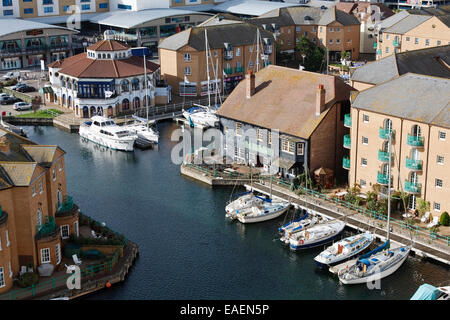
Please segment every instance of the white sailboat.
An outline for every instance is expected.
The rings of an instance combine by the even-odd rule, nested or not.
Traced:
[[[278,229],[280,235],[280,241],[286,244],[289,244],[289,239],[293,234],[301,231],[320,223],[323,223],[330,220],[329,219],[315,214],[311,214],[307,212],[306,214],[299,218],[284,225]]]
[[[348,259],[361,253],[368,248],[374,239],[374,235],[368,231],[364,233],[351,236],[346,238],[340,241],[335,243],[327,248],[314,258],[315,262],[319,267],[324,268],[344,261]]]
[[[239,197],[233,201],[229,202],[225,208],[226,214],[226,218],[229,218],[233,220],[237,218],[237,215],[240,211],[248,209],[252,206],[255,205],[261,204],[263,203],[263,199],[255,195],[252,190],[240,195],[239,196]]]
[[[407,258],[412,247],[411,245],[403,246],[393,249],[389,249],[390,245],[389,234],[390,236],[390,213],[391,209],[390,205],[391,193],[391,162],[388,160],[388,206],[387,229],[387,239],[384,244],[372,251],[359,257],[356,263],[349,268],[340,270],[338,274],[340,282],[344,284],[358,284],[367,283],[375,280],[379,280],[392,274],[399,268]],[[392,135],[392,128],[391,130],[388,145],[388,154],[391,155]]]
[[[209,60],[210,52],[208,44],[207,31],[205,28],[205,41],[206,61],[207,83],[208,102],[208,106],[202,106],[197,104],[187,110],[183,111],[183,116],[189,123],[191,127],[205,128],[210,127],[217,127],[219,124],[219,119],[215,113],[215,110],[211,110],[210,84]],[[216,95],[218,90],[216,88]],[[217,80],[215,84],[217,86]]]
[[[432,285],[428,284],[424,283],[426,284],[422,284],[410,299],[411,300],[450,300],[450,286],[436,287]]]
[[[246,210],[242,210],[237,213],[237,219],[242,223],[252,223],[265,221],[276,218],[280,216],[288,210],[290,203],[285,201],[271,201],[270,199],[258,205],[254,205]]]
[[[340,235],[343,230],[345,226],[345,223],[339,220],[330,220],[330,221],[319,224],[303,230],[297,233],[293,234],[289,237],[289,245],[290,249],[295,251],[297,250],[310,248],[319,246],[324,244],[330,242]]]
[[[119,126],[111,119],[106,118],[102,116],[93,116],[90,120],[85,122],[80,125],[79,132],[80,136],[100,145],[116,150],[127,151],[134,151],[134,143],[137,138],[138,137],[127,130]]]

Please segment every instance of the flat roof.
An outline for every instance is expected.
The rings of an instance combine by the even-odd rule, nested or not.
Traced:
[[[28,18],[25,20],[30,21],[43,23],[50,24],[58,24],[67,23],[71,15],[65,15],[59,16],[61,15],[58,15],[54,16],[49,16],[32,18]],[[80,14],[80,20],[81,22],[88,21],[92,17],[96,15],[98,15],[98,13],[82,13],[84,14]]]
[[[11,18],[5,19],[1,18],[0,21],[0,37],[10,34],[20,32],[37,29],[58,29],[65,30],[77,33],[79,31],[72,29],[43,23],[27,20]]]
[[[138,11],[116,10],[116,11],[101,13],[90,18],[89,21],[95,23],[128,29],[137,27],[145,23],[155,20],[167,17],[185,15],[192,15],[194,14],[199,15],[212,16],[212,14],[190,10],[185,10],[173,8],[169,9],[149,9]]]
[[[214,11],[225,12],[242,15],[254,16],[258,16],[266,13],[270,11],[275,9],[293,6],[298,6],[299,4],[288,3],[258,0],[231,0],[216,5],[213,9]]]

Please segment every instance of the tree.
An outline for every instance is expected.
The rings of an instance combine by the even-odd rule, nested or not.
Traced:
[[[449,215],[446,211],[442,213],[440,217],[440,224],[444,226],[449,226],[450,224],[450,217]]]
[[[322,47],[318,47],[305,36],[301,36],[296,44],[295,51],[300,55],[305,57],[302,61],[302,63],[305,68],[305,70],[310,71],[316,72],[320,70],[325,59],[325,51]],[[304,60],[304,64],[303,61]]]
[[[41,105],[42,101],[42,98],[40,96],[36,96],[32,99],[31,103],[32,107],[32,110],[36,113],[39,109]]]

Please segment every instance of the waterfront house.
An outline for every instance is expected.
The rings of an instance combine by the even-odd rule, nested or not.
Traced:
[[[450,134],[450,79],[416,74],[408,73],[392,80],[381,83],[360,92],[352,102],[351,115],[348,122],[350,129],[350,158],[344,159],[344,167],[349,170],[349,185],[360,185],[363,193],[371,191],[374,185],[380,185],[382,194],[386,194],[389,180],[388,164],[391,160],[391,186],[394,190],[403,191],[408,194],[408,208],[412,211],[416,210],[418,197],[430,202],[433,216],[439,216],[442,212],[450,210],[450,201],[448,196],[450,191],[450,173],[446,165],[450,158],[450,146],[448,141]],[[392,131],[392,139],[391,156],[388,152],[388,139]]]
[[[62,258],[64,241],[72,235],[78,235],[79,231],[78,218],[78,208],[67,195],[67,191],[65,170],[64,151],[57,146],[39,145],[27,139],[0,128],[0,274],[0,294],[12,288],[14,278],[18,276],[20,271],[32,265],[35,272],[37,267],[44,264],[60,265]]]
[[[73,110],[77,117],[88,118],[94,115],[114,116],[124,113],[132,113],[137,109],[145,106],[147,100],[152,107],[156,103],[168,103],[170,99],[170,88],[159,82],[159,65],[147,59],[146,64],[147,80],[145,82],[144,57],[140,52],[136,53],[131,47],[124,43],[112,39],[113,33],[105,32],[104,39],[88,47],[86,52],[49,64],[48,69],[52,92],[47,93],[47,99],[69,109]],[[144,88],[147,81],[149,89]]]
[[[275,48],[274,37],[271,32],[260,29],[260,39],[257,43],[258,27],[252,24],[237,21],[233,23],[219,23],[193,27],[165,39],[159,44],[159,52],[161,68],[161,76],[173,89],[174,93],[184,96],[204,96],[208,94],[208,80],[206,60],[205,31],[207,32],[208,44],[210,50],[209,63],[209,92],[213,93],[217,91],[228,93],[241,81],[248,70],[256,70],[258,66],[262,68],[266,65],[275,63]],[[257,55],[258,49],[256,44],[259,43],[259,58]],[[219,14],[216,19],[221,19]]]
[[[419,74],[446,78],[450,78],[450,44],[445,46],[435,47],[397,53],[391,55],[376,61],[370,62],[354,70],[350,78],[350,82],[351,86],[360,91],[390,80],[409,72]]]
[[[350,109],[349,99],[352,88],[338,77],[277,66],[270,65],[255,74],[247,73],[245,81],[241,82],[227,98],[217,112],[221,125],[226,137],[225,148],[232,142],[236,150],[227,150],[227,154],[233,154],[233,161],[247,163],[270,170],[273,153],[272,147],[275,143],[272,139],[272,130],[279,130],[279,173],[285,177],[292,178],[301,173],[307,168],[309,174],[313,177],[313,171],[321,167],[333,170],[335,175],[343,172],[342,165],[342,158],[345,152],[342,142],[348,130],[344,125],[344,116]],[[256,145],[249,140],[244,134],[247,129],[253,129],[256,133]]]

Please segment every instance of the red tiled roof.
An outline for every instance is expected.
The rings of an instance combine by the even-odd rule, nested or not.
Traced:
[[[142,57],[134,56],[125,59],[109,60],[87,58],[86,53],[82,53],[68,58],[67,58],[59,62],[57,61],[49,65],[49,67],[57,68],[61,68],[59,73],[78,78],[121,78],[144,74],[144,62]],[[147,60],[146,67],[149,74],[159,69],[159,65]]]
[[[127,44],[114,40],[102,40],[98,42],[94,44],[93,44],[87,48],[88,50],[99,51],[110,51],[125,50],[130,48]]]

